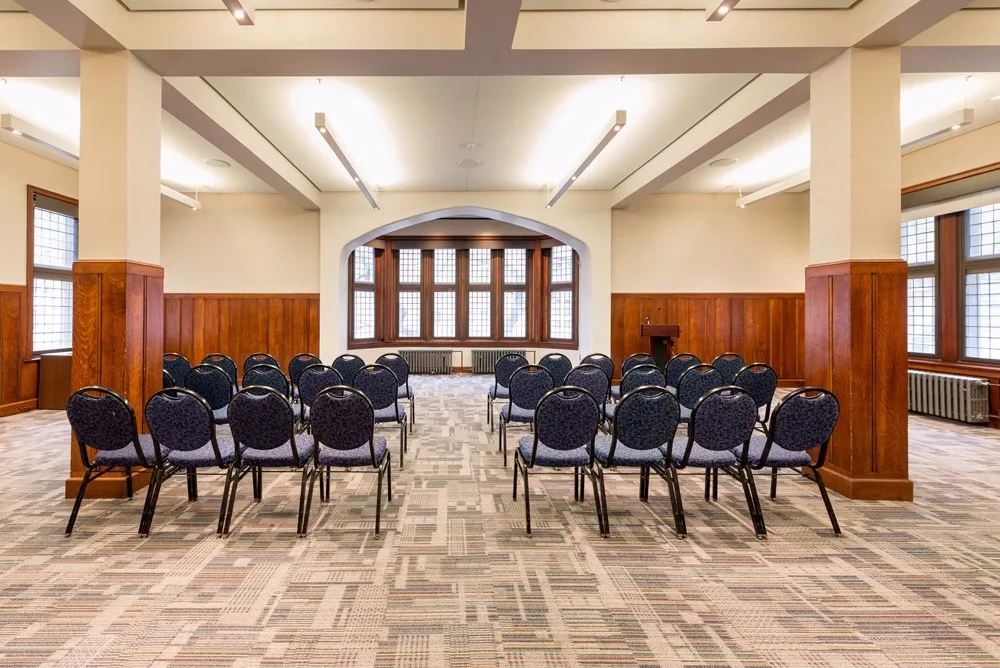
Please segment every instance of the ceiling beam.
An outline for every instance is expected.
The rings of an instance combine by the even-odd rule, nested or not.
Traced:
[[[81,49],[100,51],[113,51],[125,48],[122,42],[106,29],[107,22],[95,18],[95,14],[103,15],[107,9],[107,0],[17,0],[21,6],[72,44]],[[118,7],[121,12],[125,8]]]
[[[1000,9],[957,12],[907,42],[902,50],[902,68],[904,72],[995,72],[1000,61]]]
[[[494,53],[498,51],[509,51],[513,43],[521,9],[522,0],[466,0],[465,50],[470,51],[488,51]]]
[[[77,47],[44,23],[32,15],[24,12],[0,12],[0,77],[79,76],[79,52]]]
[[[850,11],[850,19],[856,24],[855,45],[861,47],[900,46],[967,6],[973,0],[881,0],[877,2],[863,2]]]

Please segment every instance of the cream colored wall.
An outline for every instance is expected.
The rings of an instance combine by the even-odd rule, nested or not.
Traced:
[[[31,185],[73,198],[78,197],[78,174],[75,170],[16,147],[0,142],[0,240],[0,284],[24,285],[26,280],[27,208],[27,186]]]
[[[778,194],[740,209],[735,206],[735,196],[730,194],[675,194],[653,195],[626,209],[613,211],[612,240],[612,293],[803,292],[804,272],[809,256],[809,193]]]
[[[1000,162],[1000,122],[978,129],[902,156],[902,183],[904,188],[993,163]]]
[[[204,207],[198,212],[167,198],[162,198],[161,219],[161,251],[165,280],[164,291],[171,293],[319,293],[319,212],[303,210],[279,194],[204,194],[199,197]]]

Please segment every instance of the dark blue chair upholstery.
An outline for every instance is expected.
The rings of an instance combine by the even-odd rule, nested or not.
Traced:
[[[732,352],[725,352],[714,359],[712,365],[719,369],[722,374],[726,384],[732,384],[736,375],[746,364],[741,356]]]
[[[777,387],[778,379],[776,372],[771,366],[761,363],[753,363],[742,368],[736,375],[732,384],[746,390],[753,398],[759,409],[764,409],[763,414],[759,419],[762,425],[766,425],[770,417],[772,402]]]
[[[573,367],[571,360],[565,355],[558,353],[551,353],[544,356],[539,360],[538,365],[547,368],[552,376],[556,386],[560,386],[564,384],[567,375]]]
[[[298,398],[298,390],[299,380],[304,370],[308,367],[313,365],[322,364],[320,358],[310,353],[300,353],[290,360],[287,367],[289,380],[292,386],[293,393],[293,397]]]
[[[634,353],[623,362],[621,372],[622,378],[633,368],[640,365],[651,365],[656,366],[656,361],[649,353]],[[612,398],[616,400],[622,395],[620,385],[612,387],[611,392]]]
[[[328,501],[330,493],[330,473],[332,468],[369,467],[379,474],[376,511],[375,534],[380,534],[382,476],[387,477],[388,501],[391,502],[391,458],[385,437],[375,435],[374,408],[365,395],[355,388],[340,386],[322,392],[316,399],[313,405],[312,432],[318,453],[318,465],[326,468],[326,482],[320,472],[320,486],[321,500]]]
[[[71,534],[88,485],[92,481],[113,470],[120,469],[125,471],[127,497],[132,498],[131,468],[136,467],[155,469],[162,466],[165,451],[160,449],[149,434],[139,435],[135,414],[129,402],[122,396],[110,389],[96,386],[88,386],[74,392],[67,402],[67,417],[78,445],[80,458],[84,468],[84,473],[66,530],[66,536]],[[92,461],[88,447],[98,451]]]
[[[556,386],[550,372],[544,367],[537,365],[527,365],[518,369],[511,375],[510,380],[508,403],[500,409],[500,449],[503,454],[504,467],[507,465],[507,431],[509,423],[513,422],[530,425],[534,422],[534,414],[538,403],[544,395]]]
[[[362,392],[370,401],[374,411],[374,419],[376,424],[398,424],[400,431],[400,470],[404,464],[404,454],[407,448],[406,409],[398,403],[398,383],[395,375],[390,368],[379,364],[366,365],[357,372],[354,378],[353,386]]]
[[[664,373],[667,385],[667,389],[675,392],[681,375],[689,368],[701,363],[700,359],[695,355],[688,353],[681,353],[672,357],[666,364],[664,368]]]
[[[261,352],[255,352],[248,356],[243,363],[243,370],[244,374],[253,367],[259,365],[267,365],[280,368],[280,364],[274,357],[267,353]]]
[[[190,370],[184,380],[184,387],[193,391],[207,401],[213,412],[213,418],[216,424],[228,424],[228,407],[233,394],[233,386],[228,375],[221,367],[211,364],[200,364]]]
[[[235,390],[237,388],[238,376],[238,371],[235,362],[229,357],[220,353],[213,353],[205,356],[200,364],[210,364],[221,368],[228,376]]]
[[[597,366],[602,369],[609,378],[609,382],[614,377],[615,367],[613,360],[606,355],[597,353],[586,356],[581,360],[581,364],[592,364]]]
[[[488,421],[492,433],[494,430],[494,402],[498,399],[508,399],[510,378],[517,369],[529,365],[525,355],[511,353],[498,358],[494,370],[494,382],[488,392],[487,404],[488,412]]]
[[[726,385],[721,371],[711,365],[705,364],[697,364],[690,367],[683,372],[678,380],[677,391],[678,400],[680,405],[681,421],[685,423],[689,421],[693,408],[700,399],[710,391]]]
[[[575,500],[582,500],[580,471],[591,478],[594,488],[595,503],[601,535],[607,532],[602,502],[603,494],[598,485],[604,483],[594,467],[594,442],[600,423],[600,406],[595,398],[582,387],[562,386],[545,393],[537,403],[534,435],[520,437],[514,456],[514,474],[513,497],[517,499],[517,478],[519,470],[524,474],[524,494],[527,534],[531,533],[528,473],[535,468],[564,468],[573,467]],[[519,369],[512,378],[512,394],[516,393],[517,376],[523,371]]]
[[[584,388],[602,405],[606,403],[609,392],[610,382],[604,371],[594,364],[582,364],[573,368],[567,376],[564,384]]]
[[[245,370],[243,378],[243,387],[260,386],[272,388],[287,397],[291,397],[289,381],[280,368],[274,365],[264,364],[258,364]]]
[[[353,380],[356,373],[366,365],[363,359],[353,354],[342,354],[334,360],[331,366],[338,371],[346,384],[353,385]]]
[[[314,364],[303,370],[298,382],[301,407],[301,418],[304,424],[308,427],[310,420],[310,413],[313,403],[320,393],[327,388],[346,384],[337,370],[329,366],[318,364]]]
[[[620,391],[626,394],[639,387],[646,386],[652,386],[665,387],[665,378],[662,372],[654,365],[635,365],[624,375],[619,386]],[[615,404],[609,402],[604,405],[605,415],[609,420],[614,418],[616,408]]]
[[[399,354],[393,353],[387,353],[379,357],[375,362],[391,369],[396,376],[398,385],[397,398],[409,401],[409,413],[410,431],[412,432],[415,421],[415,397],[409,385],[409,366],[407,360]]]
[[[164,370],[170,373],[176,384],[183,383],[184,379],[191,368],[189,361],[182,355],[178,353],[167,353],[163,355],[163,362]]]
[[[171,373],[165,369],[163,371],[163,389],[177,387],[177,383]]]

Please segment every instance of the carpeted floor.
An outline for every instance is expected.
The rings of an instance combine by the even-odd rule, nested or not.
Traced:
[[[610,477],[611,538],[599,538],[590,485],[585,503],[574,503],[570,476],[532,478],[532,537],[524,535],[524,502],[511,500],[511,469],[504,469],[484,420],[486,377],[415,378],[419,420],[403,471],[393,470],[394,499],[383,515],[382,538],[374,538],[374,475],[354,473],[336,478],[331,502],[320,503],[317,489],[308,538],[296,538],[297,480],[292,474],[266,475],[263,503],[252,504],[249,478],[241,486],[232,536],[221,540],[214,535],[222,481],[204,477],[199,500],[189,504],[181,476],[165,484],[151,537],[136,536],[142,500],[85,502],[73,537],[62,535],[71,504],[62,495],[68,460],[68,428],[62,413],[38,412],[0,420],[0,666],[543,666],[983,666],[1000,664],[1000,437],[995,431],[912,417],[910,457],[915,503],[855,502],[833,495],[844,536],[833,538],[820,497],[808,482],[783,478],[777,502],[763,499],[770,539],[755,540],[738,483],[722,478],[718,504],[705,503],[699,478],[683,480],[689,540],[674,538],[664,482],[654,478],[649,504],[638,502],[636,478]],[[398,451],[395,433],[386,431],[395,458]]]

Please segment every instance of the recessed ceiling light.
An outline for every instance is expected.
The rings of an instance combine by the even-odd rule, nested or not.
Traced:
[[[482,162],[474,158],[469,157],[457,161],[457,166],[463,169],[470,170],[481,166]]]
[[[722,168],[731,166],[736,164],[740,161],[736,158],[730,157],[725,157],[714,160],[709,163],[709,166],[715,168]]]
[[[711,0],[707,3],[706,12],[706,17],[708,21],[721,21],[727,16],[740,0]]]
[[[230,168],[232,164],[227,161],[221,159],[215,158],[207,158],[203,160],[204,164],[210,167],[222,169]]]
[[[222,2],[239,25],[244,26],[250,26],[254,25],[254,0],[222,0]]]

